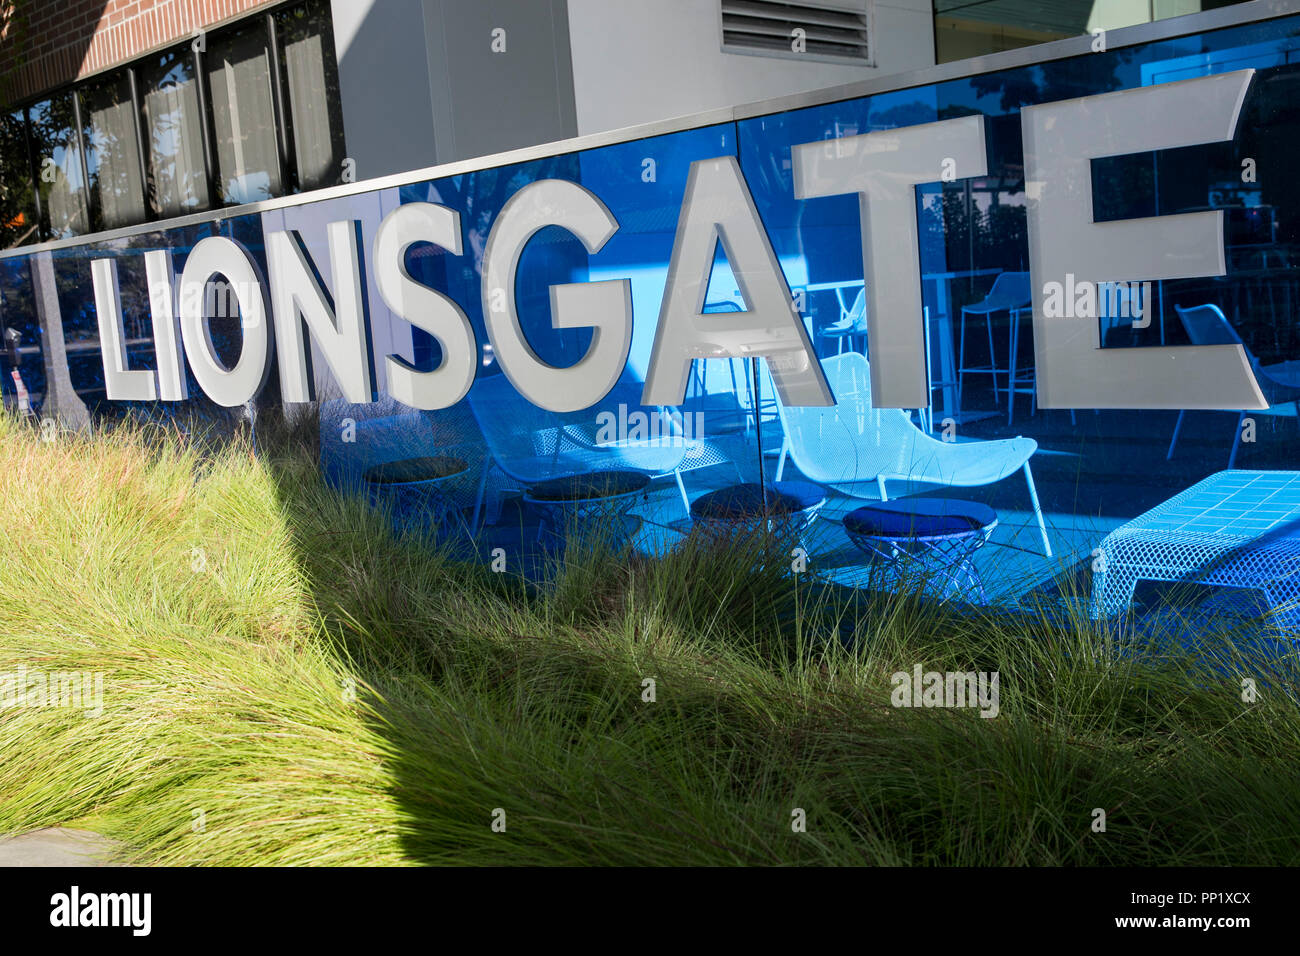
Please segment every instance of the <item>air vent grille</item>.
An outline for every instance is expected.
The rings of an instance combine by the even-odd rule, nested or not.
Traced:
[[[870,62],[867,9],[865,2],[832,5],[825,3],[793,2],[789,0],[721,0],[723,50],[733,52],[829,58],[866,64]],[[802,49],[796,49],[796,36]],[[795,34],[796,29],[803,31],[802,36]]]

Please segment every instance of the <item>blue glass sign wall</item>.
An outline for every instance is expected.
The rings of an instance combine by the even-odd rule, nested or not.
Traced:
[[[879,497],[965,498],[994,508],[998,526],[979,559],[991,599],[1093,584],[1097,614],[1143,602],[1147,580],[1197,582],[1278,606],[1288,599],[1269,549],[1300,517],[1300,472],[1292,471],[1300,394],[1300,340],[1292,316],[1299,293],[1300,191],[1287,167],[1300,135],[1292,105],[1300,79],[1300,18],[1283,18],[411,182],[227,215],[204,222],[0,257],[1,319],[23,336],[17,372],[38,409],[57,375],[97,415],[115,415],[122,403],[161,417],[209,400],[207,383],[242,369],[271,394],[319,401],[323,470],[333,482],[356,485],[374,465],[439,455],[465,464],[452,504],[480,523],[497,521],[503,501],[556,477],[628,471],[651,479],[638,511],[654,528],[682,530],[694,498],[737,482],[800,482],[825,494],[814,562],[851,584],[863,560],[835,518]],[[1246,570],[1222,564],[1214,542],[1262,556]],[[204,264],[234,264],[207,276],[185,266],[201,243]],[[852,186],[848,174],[889,167],[891,177]],[[1142,251],[1121,268],[1103,264],[1127,243]],[[40,314],[42,282],[52,282],[58,312]],[[1086,222],[1047,221],[1052,210],[1084,209]],[[49,363],[44,352],[60,334],[66,363]],[[92,280],[93,259],[115,263],[116,297],[104,266]],[[199,304],[186,310],[187,282],[198,280]],[[214,397],[230,405],[252,396],[237,390]],[[1056,117],[1086,117],[1087,132]]]

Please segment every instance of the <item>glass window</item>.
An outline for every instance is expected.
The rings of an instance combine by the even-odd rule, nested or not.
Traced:
[[[275,14],[281,52],[282,74],[287,97],[294,167],[299,191],[337,184],[340,180],[345,153],[337,69],[329,9],[325,3],[312,2]]]
[[[0,113],[0,247],[7,248],[36,240],[39,226],[27,139],[25,111]]]
[[[933,0],[936,62],[942,63],[1090,33],[1099,29],[1109,30],[1227,6],[1243,0],[1057,0],[1051,3],[1026,3],[1021,0]]]
[[[110,229],[143,221],[145,217],[145,200],[136,117],[132,100],[129,75],[124,72],[83,89],[80,94],[93,229]]]
[[[149,151],[149,202],[154,215],[163,218],[206,209],[211,204],[205,167],[201,112],[193,58],[189,45],[148,58],[141,64],[140,74],[146,135]]]
[[[84,175],[72,93],[67,91],[28,108],[29,127],[34,150],[42,216],[49,236],[56,239],[89,232],[89,217]]]
[[[223,204],[235,204],[265,200],[283,193],[277,144],[270,55],[264,19],[258,18],[249,26],[222,35],[210,42],[204,60],[216,137],[217,184]]]

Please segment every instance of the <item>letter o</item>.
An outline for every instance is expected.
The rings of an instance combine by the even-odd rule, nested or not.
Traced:
[[[253,398],[266,382],[271,366],[267,300],[260,270],[246,248],[228,237],[210,236],[196,243],[186,259],[181,278],[180,322],[185,351],[192,371],[204,393],[216,403],[225,407],[240,406]],[[204,311],[204,295],[185,295],[197,285],[201,290],[214,274],[222,274],[234,289],[241,316],[242,340],[240,356],[233,368],[227,368],[217,356]]]

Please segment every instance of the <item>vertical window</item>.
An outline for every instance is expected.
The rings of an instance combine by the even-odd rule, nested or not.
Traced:
[[[149,151],[149,204],[156,217],[164,218],[202,210],[211,205],[204,155],[203,119],[193,57],[189,45],[149,58],[141,64],[140,71],[146,139]]]
[[[287,92],[293,161],[298,190],[308,190],[336,184],[340,181],[345,154],[337,67],[328,4],[313,2],[276,13],[276,27],[281,49],[282,82]]]
[[[259,17],[249,26],[222,35],[210,42],[204,60],[214,124],[217,168],[217,185],[222,203],[235,204],[264,200],[283,194],[277,143],[270,54],[265,20]]]
[[[37,240],[39,227],[27,136],[25,111],[0,113],[0,248],[7,248]]]
[[[137,124],[129,75],[124,72],[81,90],[81,113],[93,227],[96,231],[131,225],[145,219],[145,196]]]
[[[69,91],[52,97],[28,108],[29,128],[33,147],[42,218],[49,237],[55,240],[89,232],[89,218],[85,179],[75,114],[76,109],[73,94]]]

